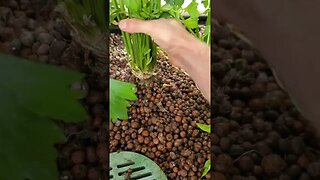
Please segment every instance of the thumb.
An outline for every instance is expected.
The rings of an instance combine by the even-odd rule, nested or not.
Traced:
[[[152,21],[148,21],[137,19],[124,19],[126,20],[122,20],[119,22],[119,26],[121,30],[130,33],[142,33],[146,34],[151,35],[152,31],[150,31],[152,24],[151,26]]]

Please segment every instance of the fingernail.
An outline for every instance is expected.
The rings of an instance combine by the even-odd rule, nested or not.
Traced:
[[[123,20],[119,22],[119,25],[120,29],[125,29],[127,25],[127,24],[126,20]]]

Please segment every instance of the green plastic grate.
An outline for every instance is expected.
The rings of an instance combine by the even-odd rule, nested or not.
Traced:
[[[147,157],[137,153],[125,151],[120,151],[122,152],[114,152],[110,154],[110,180],[163,180],[167,180],[167,179],[164,173],[156,163]]]

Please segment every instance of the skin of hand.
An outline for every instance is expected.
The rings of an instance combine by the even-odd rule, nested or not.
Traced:
[[[154,41],[168,54],[169,58],[169,62],[175,66],[184,70],[194,81],[206,99],[210,102],[210,86],[210,47],[204,43],[197,39],[187,31],[181,23],[173,19],[163,19],[144,21],[146,20],[132,19],[126,19],[119,22],[119,26],[121,30],[130,33],[143,33],[151,36]]]
[[[320,129],[320,111],[318,110],[320,103],[320,85],[319,81],[320,71],[320,59],[319,46],[320,38],[319,34],[320,30],[320,22],[316,19],[320,14],[318,8],[320,5],[320,1],[311,1],[289,0],[278,1],[274,0],[265,1],[261,0],[244,0],[240,1],[228,0],[217,0],[214,4],[214,17],[222,21],[227,21],[239,27],[247,37],[251,40],[253,44],[262,54],[283,84],[297,107],[307,119],[309,119],[318,130]]]

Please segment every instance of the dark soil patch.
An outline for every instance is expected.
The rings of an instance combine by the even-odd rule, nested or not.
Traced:
[[[60,173],[59,179],[63,180],[80,179],[107,179],[107,169],[106,171],[108,153],[106,140],[107,136],[107,123],[108,121],[106,111],[106,75],[107,70],[101,71],[100,61],[93,56],[84,51],[80,46],[73,41],[67,26],[59,14],[53,11],[56,1],[25,0],[10,0],[0,2],[0,52],[9,53],[28,59],[32,61],[56,65],[82,72],[86,74],[86,78],[83,82],[76,85],[76,87],[87,91],[87,96],[83,101],[84,106],[86,107],[91,116],[91,120],[81,124],[60,124],[64,131],[67,137],[67,142],[56,146],[59,153],[57,163]]]
[[[268,66],[258,53],[252,49],[249,45],[237,37],[225,26],[216,26],[213,35],[214,40],[213,47],[213,54],[214,62],[212,66],[215,80],[218,86],[218,90],[219,98],[215,98],[218,105],[214,110],[214,129],[212,143],[214,179],[260,179],[320,179],[320,159],[319,155],[320,149],[319,138],[315,138],[314,131],[293,105],[287,94],[278,86],[274,77]]]
[[[143,82],[139,81],[133,76],[129,67],[127,66],[126,57],[120,37],[112,34],[110,40],[110,77],[116,79],[137,84],[137,90],[138,100],[134,102],[129,110],[129,120],[115,123],[110,123],[110,148],[111,152],[122,150],[134,151],[146,155],[157,163],[167,175],[169,179],[200,179],[205,161],[210,157],[210,138],[209,134],[200,130],[196,124],[199,123],[210,124],[210,107],[197,88],[192,80],[186,74],[170,65],[165,57],[160,56],[158,67],[158,73],[150,80]],[[209,174],[206,179],[211,179]]]

